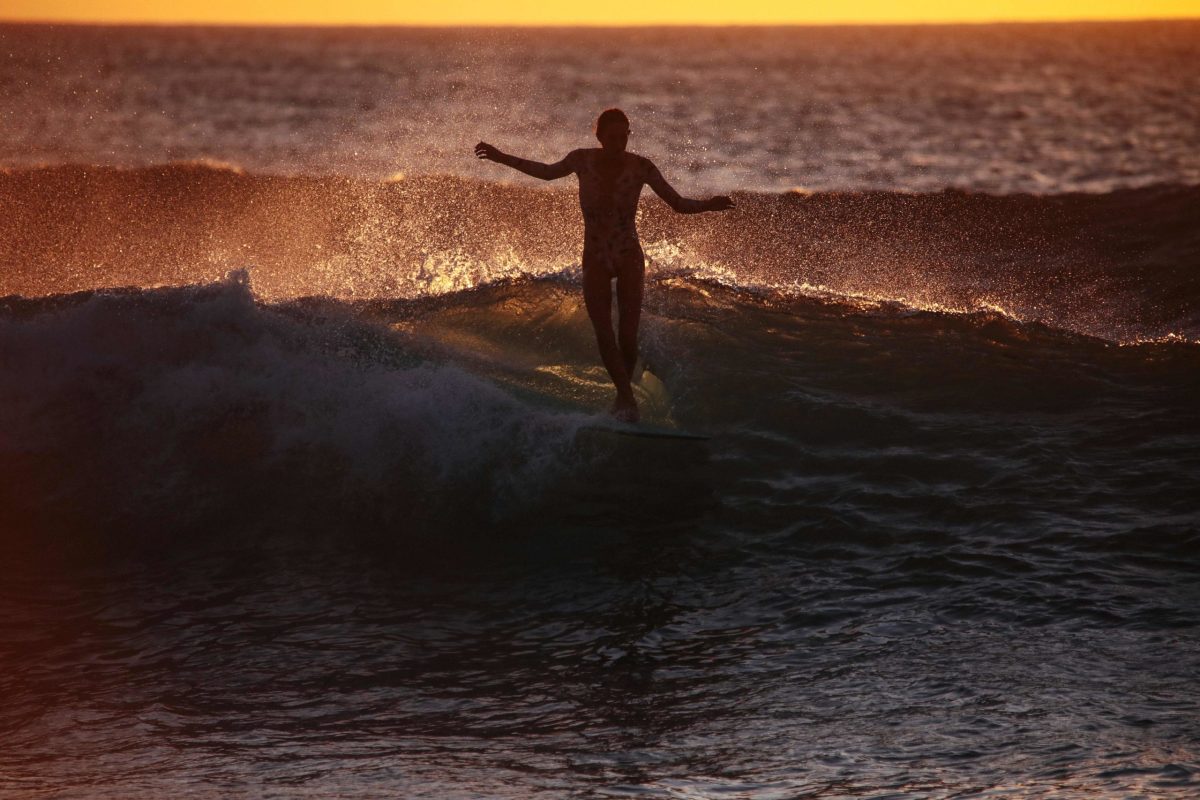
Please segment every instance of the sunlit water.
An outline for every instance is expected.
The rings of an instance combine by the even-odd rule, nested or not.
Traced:
[[[652,158],[686,190],[879,188],[936,191],[948,185],[990,191],[1096,191],[1161,182],[1200,183],[1200,22],[1185,21],[1127,24],[1014,25],[965,27],[568,30],[405,30],[108,29],[1,26],[0,117],[6,120],[0,162],[18,165],[71,162],[133,165],[210,158],[258,170],[371,176],[430,171],[496,178],[495,166],[476,166],[471,149],[480,138],[522,155],[549,161],[594,142],[590,129],[599,109],[619,104],[632,118],[631,148]]]

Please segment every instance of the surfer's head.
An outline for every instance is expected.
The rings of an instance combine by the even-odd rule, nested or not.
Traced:
[[[610,108],[601,113],[596,122],[595,133],[605,150],[624,151],[627,145],[629,133],[629,121],[624,112],[616,108]]]

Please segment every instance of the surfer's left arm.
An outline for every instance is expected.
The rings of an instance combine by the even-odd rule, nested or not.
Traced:
[[[497,148],[485,142],[479,142],[475,148],[475,155],[480,159],[493,161],[503,164],[533,177],[545,180],[552,180],[564,177],[575,171],[574,150],[556,163],[548,164],[518,157],[504,153]]]
[[[646,182],[660,198],[664,200],[673,210],[679,213],[689,214],[710,211],[723,211],[734,207],[732,200],[726,196],[717,196],[704,200],[693,199],[682,197],[665,179],[657,167],[650,161],[646,160],[647,171]]]

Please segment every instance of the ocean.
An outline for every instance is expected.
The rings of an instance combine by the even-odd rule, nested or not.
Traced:
[[[926,27],[511,30],[0,26],[0,794],[4,798],[875,798],[1190,798],[1200,793],[1200,34],[1200,21]],[[732,195],[733,211],[679,216],[646,190],[637,219],[648,262],[641,351],[650,376],[636,388],[647,422],[708,437],[705,441],[626,437],[606,419],[613,388],[600,364],[579,289],[582,228],[573,178],[546,184],[472,157],[477,140],[544,162],[591,143],[595,114],[615,105],[631,116],[630,149],[651,158],[685,196]]]

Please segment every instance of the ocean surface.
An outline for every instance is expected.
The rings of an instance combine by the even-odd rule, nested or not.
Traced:
[[[683,188],[694,190],[870,189],[936,192],[948,186],[990,192],[1095,192],[1160,183],[1200,182],[1200,20],[1140,23],[903,27],[570,30],[125,28],[0,26],[0,163],[23,166],[70,162],[140,167],[172,160],[214,159],[257,172],[385,177],[395,173],[444,172],[497,181],[497,167],[471,160],[477,140],[548,162],[592,141],[592,125],[600,109],[618,104],[632,118],[630,148],[652,158]]]
[[[0,26],[0,797],[9,798],[855,798],[1191,798],[1200,794],[1200,97],[1200,22],[908,28],[564,30],[295,30]],[[590,143],[591,119],[612,104],[631,114],[631,149],[652,158],[685,195],[732,194],[737,207],[723,214],[675,215],[647,190],[638,221],[649,264],[638,396],[650,424],[708,436],[704,442],[624,436],[603,412],[612,399],[580,297],[581,222],[572,179],[546,185],[471,157],[476,140],[545,161]]]

